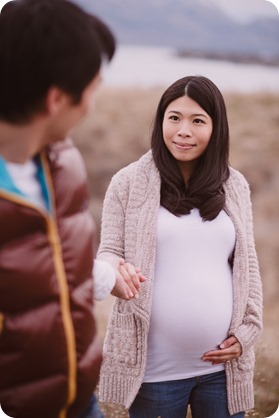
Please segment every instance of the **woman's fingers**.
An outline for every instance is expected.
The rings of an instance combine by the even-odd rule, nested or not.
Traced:
[[[214,350],[207,352],[203,355],[202,360],[211,362],[213,364],[218,364],[227,362],[234,358],[238,358],[241,355],[242,351],[241,345],[235,337],[230,337],[224,341],[220,344],[220,349],[218,350]]]

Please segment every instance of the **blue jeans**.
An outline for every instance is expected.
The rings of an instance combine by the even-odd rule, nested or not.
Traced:
[[[225,371],[222,371],[197,377],[179,380],[153,383],[143,383],[129,411],[131,418],[185,418],[187,411],[188,404],[191,405],[192,418],[244,418],[245,412],[240,412],[230,417],[227,405],[226,382]]]
[[[95,394],[94,394],[91,399],[89,404],[85,410],[80,414],[79,414],[77,418],[104,418],[104,416],[99,407],[97,398]]]

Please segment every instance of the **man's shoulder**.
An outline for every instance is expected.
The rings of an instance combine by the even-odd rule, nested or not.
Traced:
[[[62,152],[63,150],[70,149],[77,149],[72,140],[70,137],[66,137],[65,139],[55,142],[54,142],[50,144],[46,147],[47,153],[56,152]]]
[[[68,162],[74,164],[74,160],[78,163],[84,165],[84,160],[82,155],[80,151],[76,146],[71,138],[68,137],[60,141],[58,141],[48,145],[45,150],[46,154],[51,162],[55,162],[59,157],[63,155],[63,160],[65,164],[68,160]]]

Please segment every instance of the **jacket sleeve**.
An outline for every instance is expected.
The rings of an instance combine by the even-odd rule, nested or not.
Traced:
[[[248,184],[245,180],[243,198],[245,209],[246,238],[248,255],[248,269],[249,279],[248,298],[242,324],[238,326],[234,333],[234,334],[241,344],[243,353],[254,345],[262,329],[262,307],[263,303],[262,286],[257,255],[256,252],[253,228],[252,204],[250,194],[250,189]]]

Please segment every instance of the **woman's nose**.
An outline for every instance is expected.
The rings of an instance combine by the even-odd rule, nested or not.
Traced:
[[[182,137],[188,137],[192,135],[192,133],[188,123],[182,123],[180,126],[178,131],[177,134]]]

